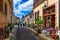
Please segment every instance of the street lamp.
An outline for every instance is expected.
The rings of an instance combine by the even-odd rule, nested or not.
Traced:
[[[48,5],[48,0],[46,0],[46,2],[42,8],[45,9]]]

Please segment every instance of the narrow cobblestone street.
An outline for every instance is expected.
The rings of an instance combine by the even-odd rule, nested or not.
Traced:
[[[60,0],[0,0],[0,40],[60,40]]]
[[[24,28],[18,28],[16,34],[16,40],[38,40],[38,39],[30,30],[23,27]]]
[[[17,27],[19,28],[15,28],[14,32],[11,34],[13,34],[10,39],[11,40],[39,40],[39,38],[35,35],[34,35],[32,31],[25,27]]]

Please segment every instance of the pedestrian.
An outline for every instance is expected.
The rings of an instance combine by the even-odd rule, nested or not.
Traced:
[[[60,27],[57,33],[57,34],[59,38],[59,40],[60,40]]]

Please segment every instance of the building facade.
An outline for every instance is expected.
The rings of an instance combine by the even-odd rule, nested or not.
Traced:
[[[17,17],[16,16],[12,16],[12,23],[13,25],[17,23]]]
[[[13,0],[8,0],[9,2],[10,3],[6,5],[10,5],[6,8],[8,8],[8,14],[7,15],[9,25],[11,23],[12,24],[14,18],[12,17],[14,17],[13,8]]]
[[[47,26],[49,24],[51,27],[55,28],[55,27],[59,27],[60,23],[59,23],[59,0],[44,0],[44,1],[42,1],[42,2],[38,4],[38,5],[36,4],[36,5],[34,5],[35,7],[34,6],[33,13],[34,13],[34,16],[35,18],[34,18],[36,20],[38,17],[41,16],[44,22],[43,24],[45,24],[43,26]],[[35,0],[36,1],[36,0]],[[36,6],[37,5],[37,6]]]
[[[10,0],[0,0],[0,40],[4,40],[6,31],[6,28],[8,28],[8,16],[10,9],[8,9],[12,7],[11,6]],[[9,36],[7,35],[6,35],[7,37]],[[12,10],[12,9],[11,8],[11,10]],[[8,29],[8,31],[9,31],[9,30]]]
[[[33,12],[34,11],[30,12],[29,16],[30,24],[34,24],[34,17]]]
[[[29,14],[25,16],[23,23],[28,23],[30,19],[30,15]]]

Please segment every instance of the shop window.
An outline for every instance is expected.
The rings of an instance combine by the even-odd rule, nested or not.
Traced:
[[[55,12],[55,6],[52,6],[50,10],[51,14],[53,12]]]
[[[0,0],[0,11],[3,11],[3,0]]]
[[[44,14],[48,13],[47,12],[47,10],[44,10]]]
[[[50,22],[50,16],[48,16],[48,22]]]
[[[48,11],[48,15],[50,13],[50,9],[46,11]]]
[[[55,12],[55,7],[53,7],[52,10],[52,12]]]

